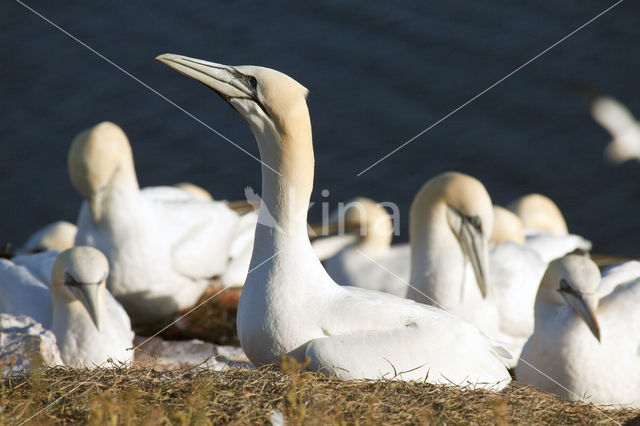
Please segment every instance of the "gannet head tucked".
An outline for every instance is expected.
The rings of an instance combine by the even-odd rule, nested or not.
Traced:
[[[117,177],[121,176],[133,182],[137,189],[137,182],[133,162],[133,156],[129,140],[121,128],[112,122],[102,122],[93,127],[82,132],[74,138],[68,156],[68,166],[71,183],[83,196],[88,202],[94,221],[98,222],[102,216],[102,202],[109,187]]]
[[[498,244],[504,242],[512,242],[518,244],[524,244],[525,240],[525,236],[524,227],[520,218],[510,211],[500,206],[494,205],[494,217],[493,230],[490,239],[493,243]]]
[[[393,237],[393,224],[390,216],[386,209],[371,199],[364,197],[358,197],[348,202],[345,206],[344,221],[345,229],[349,230],[351,229],[359,231],[362,237],[362,244],[372,246],[372,248],[389,248]]]
[[[104,304],[106,284],[109,268],[107,259],[102,252],[92,247],[84,246],[78,246],[62,252],[56,258],[52,272],[52,295],[56,300],[65,304],[80,303],[85,307],[96,327],[100,330],[101,318],[101,308]],[[54,309],[56,309],[56,301],[54,301]]]
[[[598,293],[601,277],[598,267],[588,256],[571,254],[555,260],[550,263],[542,279],[538,296],[543,301],[559,306],[566,305],[570,306],[586,323],[595,337],[600,341],[600,330],[596,315],[599,299]]]
[[[568,230],[566,222],[558,206],[549,198],[540,194],[533,193],[522,196],[512,202],[506,207],[520,217],[525,228],[541,230],[554,234],[561,235],[568,235]]]
[[[74,246],[77,233],[77,229],[76,225],[65,221],[57,221],[46,226],[35,232],[27,241],[20,251],[27,253],[35,253],[50,250],[60,251],[65,250]]]
[[[448,172],[437,176],[428,181],[415,196],[410,211],[411,242],[413,251],[414,243],[413,238],[422,234],[419,228],[423,227],[425,222],[431,227],[439,227],[446,226],[455,236],[466,259],[471,262],[479,289],[484,297],[487,291],[488,259],[488,239],[492,232],[493,226],[493,207],[490,197],[483,184],[473,177],[457,172]],[[429,238],[429,234],[424,237]],[[429,233],[428,227],[426,233]]]

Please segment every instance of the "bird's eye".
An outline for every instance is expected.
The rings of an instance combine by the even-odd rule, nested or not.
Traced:
[[[560,281],[560,286],[559,291],[562,292],[569,294],[577,295],[578,294],[574,288],[563,278]]]
[[[253,89],[255,89],[257,86],[257,80],[256,78],[252,76],[248,76],[247,81],[248,86]]]
[[[470,218],[469,219],[471,223],[477,230],[481,230],[481,220],[479,216],[474,216]]]
[[[67,271],[65,271],[65,285],[72,286],[78,286],[80,285],[76,279]]]

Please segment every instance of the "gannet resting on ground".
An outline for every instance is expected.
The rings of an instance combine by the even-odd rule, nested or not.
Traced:
[[[552,262],[544,276],[536,299],[535,312],[535,331],[525,346],[516,370],[516,376],[518,380],[570,400],[580,400],[584,398],[598,405],[625,406],[640,408],[640,289],[640,279],[617,289],[605,297],[599,297],[600,274],[598,268],[588,257],[579,255],[568,255]]]
[[[324,265],[326,270],[333,280],[341,285],[353,286],[386,292],[401,297],[405,297],[410,269],[410,246],[406,244],[392,246],[391,241],[393,237],[393,224],[390,216],[385,208],[368,198],[360,197],[349,202],[346,206],[344,218],[344,227],[358,227],[361,235],[358,241],[343,248],[334,256],[325,260]]]
[[[337,285],[326,273],[313,251],[307,233],[307,210],[312,190],[314,162],[310,121],[306,101],[307,90],[291,78],[275,70],[252,66],[231,67],[166,53],[156,58],[173,68],[209,86],[225,99],[248,123],[257,140],[263,164],[262,173],[262,201],[259,216],[271,214],[278,225],[272,229],[258,220],[251,266],[256,269],[247,277],[238,308],[237,323],[240,342],[250,360],[257,365],[279,363],[282,355],[292,356],[301,361],[307,356],[311,361],[309,369],[323,371],[342,379],[377,379],[383,377],[407,380],[425,380],[431,383],[456,384],[495,389],[504,388],[510,380],[501,355],[505,351],[469,324],[441,310],[379,292]]]
[[[237,229],[239,217],[223,203],[199,200],[180,189],[172,187],[155,187],[140,191],[137,181],[131,147],[125,133],[116,124],[104,122],[79,134],[73,141],[68,158],[69,171],[72,184],[86,199],[79,213],[76,244],[95,246],[108,256],[111,270],[108,280],[108,288],[127,310],[134,325],[148,324],[167,319],[173,314],[194,305],[209,283],[209,279],[222,274],[227,266],[230,245]]]
[[[125,311],[106,289],[106,278],[109,270],[107,258],[99,251],[91,247],[75,247],[59,254],[51,251],[37,254],[17,256],[11,260],[0,259],[0,312],[18,315],[23,314],[33,318],[55,334],[62,359],[67,366],[91,368],[105,364],[108,359],[128,363],[134,354],[126,349],[132,346],[133,336],[129,319]]]
[[[494,215],[490,197],[483,185],[473,177],[455,172],[447,172],[429,180],[416,195],[412,204],[410,214],[411,270],[411,286],[407,291],[407,298],[440,307],[470,322],[490,337],[506,344],[513,357],[510,365],[515,365],[519,352],[533,330],[533,307],[538,285],[546,267],[535,252],[512,242],[501,243],[489,248],[488,239],[492,234]]]
[[[58,221],[45,226],[30,236],[26,243],[21,247],[20,253],[33,253],[52,250],[61,251],[73,247],[77,232],[77,225],[64,221]]]
[[[614,164],[619,164],[629,160],[635,159],[640,161],[640,124],[626,107],[616,100],[610,97],[598,96],[591,103],[591,113],[595,121],[605,128],[610,134],[612,139],[605,150],[605,155],[608,161]]]
[[[591,242],[578,235],[568,233],[566,222],[559,208],[551,199],[543,195],[533,193],[520,197],[509,204],[507,208],[512,211],[520,217],[524,225],[526,238],[525,245],[538,253],[545,263],[573,252],[589,252],[592,246]]]

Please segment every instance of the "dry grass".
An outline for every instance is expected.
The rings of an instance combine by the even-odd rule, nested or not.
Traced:
[[[622,410],[603,412],[589,405],[568,402],[516,383],[499,393],[480,391],[465,391],[426,384],[394,382],[341,382],[314,373],[300,373],[297,365],[288,363],[283,364],[285,371],[267,369],[214,372],[194,369],[187,371],[159,372],[147,369],[122,369],[76,370],[58,367],[15,380],[5,380],[0,387],[0,423],[5,424],[19,424],[48,406],[31,421],[39,423],[150,424],[267,423],[272,412],[282,412],[287,423],[294,424],[357,423],[370,424],[393,423],[435,424],[454,423],[476,424],[539,423],[570,424],[604,424],[628,421],[640,415],[640,411]]]

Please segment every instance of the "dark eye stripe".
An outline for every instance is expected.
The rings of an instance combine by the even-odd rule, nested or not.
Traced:
[[[73,287],[77,287],[89,285],[98,285],[104,281],[107,276],[106,272],[105,274],[101,280],[95,283],[84,283],[77,281],[68,271],[66,272],[65,273],[65,285],[71,286]]]
[[[467,217],[467,219],[472,225],[475,229],[481,232],[482,231],[482,227],[481,220],[479,216],[474,216],[470,217]]]
[[[578,292],[572,287],[570,285],[565,279],[561,279],[560,282],[560,287],[559,291],[577,296],[578,296]]]

